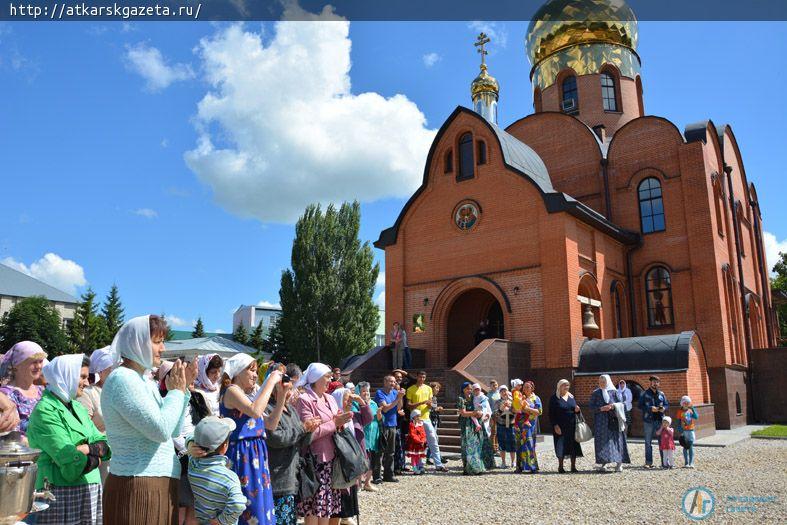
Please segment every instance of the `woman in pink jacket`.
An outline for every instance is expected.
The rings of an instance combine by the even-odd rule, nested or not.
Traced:
[[[297,410],[303,421],[318,417],[322,421],[313,434],[309,452],[314,456],[319,488],[312,497],[298,502],[298,514],[304,516],[306,525],[330,525],[338,524],[339,518],[330,518],[341,513],[341,496],[339,491],[332,489],[332,464],[335,454],[333,434],[351,420],[353,415],[351,411],[341,413],[333,397],[326,393],[332,371],[328,366],[321,363],[311,363],[295,386],[305,388],[305,392],[298,397]]]

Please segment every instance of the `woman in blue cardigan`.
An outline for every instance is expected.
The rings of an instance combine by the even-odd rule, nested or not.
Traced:
[[[133,318],[123,326],[115,337],[111,347],[113,354],[123,363],[107,377],[101,396],[109,444],[113,451],[111,470],[104,487],[104,522],[116,525],[164,525],[177,523],[178,487],[181,467],[175,452],[173,438],[179,435],[190,396],[187,386],[196,378],[196,367],[176,362],[167,378],[168,396],[162,398],[155,383],[145,378],[146,372],[159,365],[167,331],[166,322],[160,316],[151,315]]]

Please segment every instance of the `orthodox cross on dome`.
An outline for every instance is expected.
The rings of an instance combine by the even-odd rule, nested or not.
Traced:
[[[481,69],[486,69],[485,62],[485,57],[488,53],[485,48],[485,45],[490,42],[489,38],[486,34],[482,32],[478,36],[474,46],[478,48],[477,51],[481,56]]]

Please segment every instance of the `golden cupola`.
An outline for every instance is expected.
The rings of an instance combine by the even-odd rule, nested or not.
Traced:
[[[554,83],[561,71],[570,67],[578,75],[598,73],[606,63],[619,69],[620,75],[633,79],[639,74],[640,61],[636,51],[638,34],[636,18],[631,8],[622,0],[548,0],[535,14],[528,28],[526,39],[526,50],[532,66],[530,75],[534,88],[544,89]]]
[[[487,120],[493,123],[497,124],[497,109],[499,94],[499,85],[496,79],[488,73],[488,69],[485,61],[485,57],[488,53],[484,46],[491,41],[486,34],[482,33],[477,38],[475,44],[481,56],[480,72],[471,85],[471,96],[473,103],[473,109]]]

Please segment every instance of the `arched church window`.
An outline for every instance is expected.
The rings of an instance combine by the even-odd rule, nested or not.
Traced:
[[[459,143],[459,173],[456,180],[464,180],[474,178],[474,163],[473,140],[472,134],[468,132],[461,136]]]
[[[477,158],[477,162],[479,165],[483,165],[487,163],[487,152],[486,143],[483,141],[478,141],[477,144],[478,153]]]
[[[665,231],[665,219],[662,194],[662,189],[659,180],[653,177],[650,177],[643,180],[638,187],[638,192],[642,234]]]
[[[674,324],[671,288],[671,277],[669,272],[665,267],[658,266],[651,269],[646,275],[646,295],[648,315],[648,326],[651,328],[658,328],[666,326],[670,326]]]
[[[448,149],[445,154],[444,165],[444,173],[449,173],[453,171],[453,156],[452,149]]]
[[[736,392],[735,397],[736,415],[741,415],[743,414],[741,398],[739,392]]]
[[[603,72],[601,75],[601,86],[603,105],[604,111],[618,111],[617,100],[617,95],[616,91],[615,80],[612,75],[607,72]]]
[[[721,184],[718,176],[714,174],[711,179],[714,197],[716,221],[717,223],[717,232],[720,237],[724,237],[724,220],[722,210],[724,203],[723,191],[721,189]]]
[[[573,113],[578,111],[578,91],[576,77],[572,75],[564,79],[561,86],[562,90],[562,110],[567,113]]]

